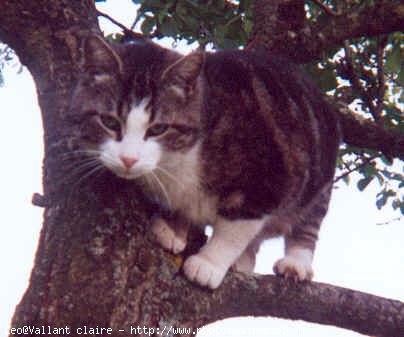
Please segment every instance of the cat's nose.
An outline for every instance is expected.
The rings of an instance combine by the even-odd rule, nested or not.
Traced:
[[[124,165],[127,169],[131,168],[138,160],[137,158],[124,156],[120,156],[120,159]]]

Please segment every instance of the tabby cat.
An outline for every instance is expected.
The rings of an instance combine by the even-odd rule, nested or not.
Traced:
[[[283,235],[285,240],[285,256],[274,265],[275,274],[303,281],[312,279],[312,260],[320,224],[327,211],[340,137],[337,119],[317,88],[295,65],[282,56],[271,55],[263,50],[219,51],[214,53],[196,52],[184,56],[149,42],[139,42],[113,47],[94,35],[85,40],[84,47],[84,70],[72,96],[72,108],[75,114],[80,116],[82,143],[89,155],[120,177],[129,180],[148,182],[148,193],[152,193],[163,207],[170,210],[169,215],[156,215],[150,228],[162,246],[176,254],[186,249],[188,226],[213,226],[213,234],[198,253],[187,258],[183,267],[186,277],[190,280],[213,289],[218,287],[231,266],[240,271],[253,271],[258,246],[267,238]]]

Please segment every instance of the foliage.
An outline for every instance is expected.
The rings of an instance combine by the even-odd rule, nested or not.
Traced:
[[[4,85],[4,78],[3,71],[6,66],[9,66],[18,67],[18,72],[22,71],[22,67],[19,62],[18,58],[15,53],[11,48],[6,45],[1,43],[1,40],[0,42],[0,87]]]
[[[403,113],[404,101],[404,34],[396,33],[389,36],[382,36],[374,38],[361,38],[347,42],[337,58],[326,60],[328,69],[332,68],[338,83],[333,92],[334,97],[348,104],[359,114],[391,130],[402,133],[404,132],[404,117]],[[339,167],[343,169],[349,168],[356,163],[367,162],[363,165],[359,165],[357,171],[361,176],[357,184],[358,190],[363,190],[373,181],[377,181],[380,186],[380,190],[376,197],[376,205],[379,209],[388,204],[404,213],[404,167],[403,163],[365,149],[359,149],[348,146],[341,151],[341,159]]]
[[[0,88],[4,83],[3,70],[7,61],[8,58],[7,53],[7,46],[3,44],[0,43]]]
[[[306,67],[323,91],[351,106],[352,109],[365,118],[369,118],[388,129],[403,133],[404,129],[404,33],[397,32],[388,36],[368,37],[357,38],[346,42],[344,46],[324,55],[323,59]],[[365,149],[360,149],[349,146],[345,146],[341,149],[338,167],[343,172],[355,171],[361,174],[356,186],[361,191],[367,188],[371,182],[376,180],[381,187],[376,197],[376,206],[380,209],[388,203],[395,209],[399,209],[404,215],[404,167],[403,163]],[[375,0],[359,1],[326,0],[322,2],[336,14],[348,12],[359,6],[370,5]],[[308,19],[312,22],[325,21],[328,14],[319,5],[307,3]],[[345,182],[349,184],[349,176],[342,173]]]
[[[175,39],[184,39],[191,43],[196,41],[203,46],[211,42],[214,48],[236,48],[246,44],[248,36],[252,28],[252,0],[246,0],[235,1],[215,0],[206,1],[200,0],[186,0],[182,1],[170,0],[133,0],[134,3],[140,5],[136,21],[141,23],[141,31],[146,35],[159,38],[166,37],[171,37]]]

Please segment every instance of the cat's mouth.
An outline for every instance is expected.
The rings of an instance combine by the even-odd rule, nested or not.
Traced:
[[[124,171],[120,172],[115,172],[115,174],[119,177],[124,179],[131,180],[137,179],[143,176],[144,174],[138,172],[136,173],[128,171]]]

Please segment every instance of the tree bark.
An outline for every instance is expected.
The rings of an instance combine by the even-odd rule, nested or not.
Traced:
[[[80,36],[82,32],[99,32],[93,0],[40,0],[36,1],[8,0],[0,2],[0,38],[14,49],[33,75],[36,83],[45,132],[44,198],[40,200],[45,209],[43,226],[29,287],[17,308],[12,323],[12,328],[21,329],[25,326],[36,327],[44,330],[26,333],[33,336],[48,335],[49,329],[59,329],[59,335],[75,335],[78,329],[98,328],[99,335],[128,336],[135,329],[158,329],[168,335],[191,336],[199,327],[222,318],[247,315],[273,316],[334,325],[377,336],[402,336],[404,324],[404,303],[315,282],[296,284],[271,276],[251,276],[230,272],[220,289],[213,291],[194,286],[184,278],[181,271],[183,258],[201,245],[202,236],[198,233],[193,234],[190,246],[180,257],[163,251],[147,229],[154,206],[134,186],[107,173],[95,178],[86,180],[86,184],[75,183],[68,163],[60,159],[67,153],[75,131],[66,122],[69,99],[77,77],[81,50]],[[169,332],[170,328],[190,329]],[[143,330],[141,335],[148,335],[152,330]]]

